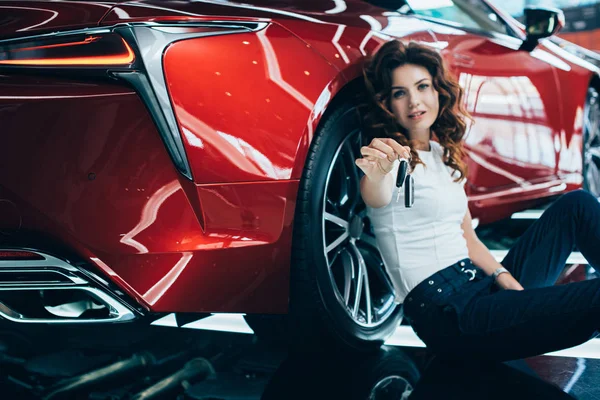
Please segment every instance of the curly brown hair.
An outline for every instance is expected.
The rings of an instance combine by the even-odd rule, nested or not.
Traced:
[[[411,148],[411,167],[421,164],[425,165],[414,148],[414,143],[408,138],[406,129],[400,125],[391,110],[390,106],[393,71],[398,67],[409,64],[425,67],[432,76],[433,85],[439,95],[439,114],[431,129],[444,150],[443,158],[444,164],[459,172],[459,177],[454,180],[458,182],[467,176],[467,166],[464,161],[465,153],[462,140],[467,128],[466,119],[473,120],[463,106],[463,90],[447,69],[441,56],[436,50],[411,41],[407,46],[397,39],[384,44],[364,65],[363,74],[367,92],[367,100],[361,107],[367,135],[373,138],[389,137],[397,140],[400,144]]]

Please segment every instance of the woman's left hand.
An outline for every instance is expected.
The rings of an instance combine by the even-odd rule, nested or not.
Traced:
[[[499,275],[498,276],[496,280],[496,284],[503,289],[508,290],[524,290],[524,289],[520,283],[509,273],[503,273]]]

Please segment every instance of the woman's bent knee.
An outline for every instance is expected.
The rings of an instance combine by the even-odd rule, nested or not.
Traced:
[[[593,195],[586,191],[580,189],[564,194],[557,202],[560,206],[565,207],[577,217],[586,219],[590,217],[590,213],[600,216],[600,202]]]

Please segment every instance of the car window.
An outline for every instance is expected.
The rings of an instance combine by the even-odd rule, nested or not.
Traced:
[[[431,18],[445,20],[454,23],[459,24],[463,27],[508,35],[515,36],[512,31],[498,15],[486,4],[480,0],[405,0],[415,14]]]

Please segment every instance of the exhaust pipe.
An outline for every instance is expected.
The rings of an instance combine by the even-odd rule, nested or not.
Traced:
[[[0,249],[0,317],[19,323],[48,323],[52,324],[69,323],[100,323],[128,321],[137,317],[128,307],[108,290],[90,282],[86,275],[76,267],[63,260],[38,251],[15,249]]]

